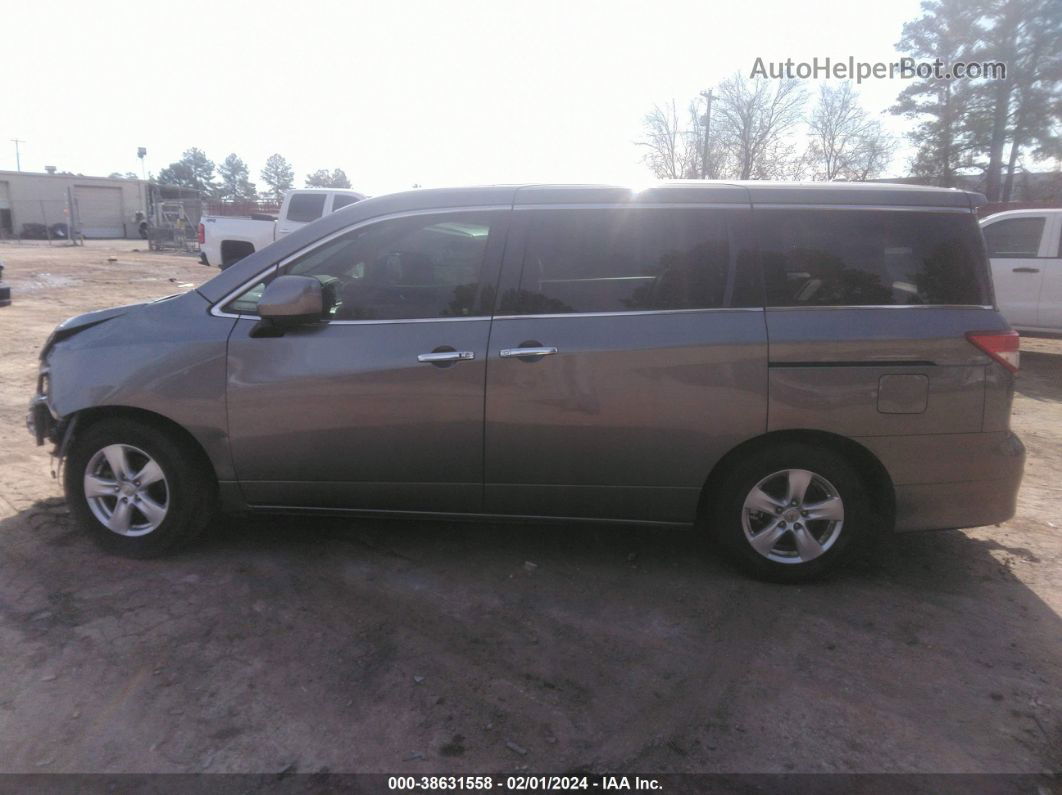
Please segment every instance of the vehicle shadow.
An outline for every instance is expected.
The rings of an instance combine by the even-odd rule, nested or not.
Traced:
[[[1021,351],[1021,367],[1016,383],[1016,391],[1020,394],[1039,401],[1062,401],[1062,344],[1057,352],[1035,351]]]
[[[1014,571],[1043,564],[1029,550],[955,531],[884,539],[842,574],[798,588],[750,581],[712,553],[705,556],[692,532],[608,526],[513,525],[286,518],[224,520],[196,547],[164,560],[136,561],[104,556],[71,524],[61,501],[51,499],[0,522],[0,636],[5,637],[6,690],[0,691],[0,745],[13,751],[0,766],[7,771],[72,770],[279,770],[293,762],[300,770],[446,772],[595,770],[617,772],[790,771],[1033,772],[1062,769],[1059,673],[1062,669],[1062,619]]]

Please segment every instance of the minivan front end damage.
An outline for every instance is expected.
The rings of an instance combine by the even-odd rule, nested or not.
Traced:
[[[58,445],[64,429],[62,419],[54,407],[52,399],[52,376],[50,358],[57,345],[79,333],[121,316],[144,304],[133,304],[99,310],[71,317],[60,323],[49,335],[40,353],[40,364],[35,393],[30,402],[27,418],[27,427],[39,447],[50,441]]]

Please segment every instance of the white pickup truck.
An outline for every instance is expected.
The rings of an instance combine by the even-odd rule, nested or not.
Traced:
[[[1062,334],[1062,221],[1062,209],[1023,209],[1003,212],[989,216],[980,221],[990,261],[996,298],[1000,310],[1015,329],[1027,334]]]
[[[308,188],[289,191],[284,198],[278,218],[263,214],[248,217],[204,216],[198,228],[198,239],[204,264],[218,266],[223,269],[304,225],[365,198],[364,194],[352,190],[329,188]]]

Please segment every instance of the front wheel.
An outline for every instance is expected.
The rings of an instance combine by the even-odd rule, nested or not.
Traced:
[[[190,444],[149,424],[127,419],[102,420],[75,436],[66,466],[65,485],[68,503],[78,521],[102,548],[110,552],[130,557],[143,558],[164,554],[195,538],[209,522],[214,512],[216,488],[211,473],[206,472],[200,457]]]
[[[845,459],[832,451],[800,444],[790,444],[751,455],[736,466],[717,493],[718,501],[714,511],[714,530],[723,546],[740,565],[756,577],[778,582],[796,582],[814,579],[840,567],[870,533],[872,520],[866,486],[859,475]]]

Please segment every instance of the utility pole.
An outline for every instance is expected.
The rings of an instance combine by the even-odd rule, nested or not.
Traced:
[[[712,89],[706,91],[702,91],[701,95],[706,101],[706,111],[704,127],[704,137],[702,157],[702,179],[708,179],[709,147],[710,134],[711,112],[713,96]]]
[[[21,172],[20,159],[20,153],[19,144],[27,141],[20,139],[14,138],[9,140],[15,143],[16,157],[16,165],[17,171]]]

